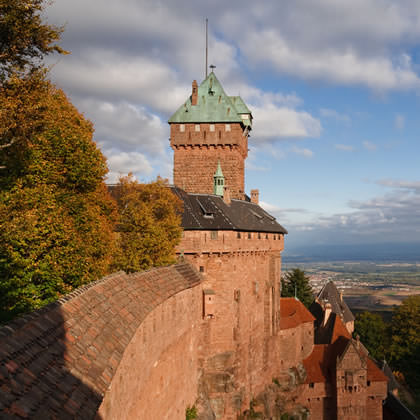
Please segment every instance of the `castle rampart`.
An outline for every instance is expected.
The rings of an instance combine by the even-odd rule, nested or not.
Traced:
[[[77,290],[59,301],[0,328],[0,417],[7,419],[38,418],[47,419],[75,419],[109,418],[128,419],[135,418],[184,419],[186,406],[193,404],[197,396],[197,343],[200,332],[198,325],[201,321],[201,280],[199,275],[188,263],[134,274],[117,273]]]

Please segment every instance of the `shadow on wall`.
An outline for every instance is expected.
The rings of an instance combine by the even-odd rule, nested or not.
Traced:
[[[102,398],[100,394],[74,374],[72,367],[68,362],[69,358],[67,350],[68,344],[73,340],[73,336],[65,330],[65,319],[61,304],[57,302],[31,314],[25,316],[0,327],[0,419],[89,419],[94,418]],[[94,365],[86,357],[80,354],[80,363],[86,363],[86,369],[94,369]]]
[[[202,282],[199,273],[189,264],[184,263],[138,273],[128,274],[119,272],[80,288],[54,303],[0,327],[0,419],[7,419],[101,419],[97,412],[120,366],[127,348],[136,336],[136,332],[149,315],[164,302],[173,296],[180,296],[186,308],[191,294],[179,293],[194,288]],[[131,383],[123,376],[118,384],[130,390]],[[170,310],[165,317],[168,329],[172,318]],[[164,345],[159,351],[163,353],[166,345],[170,349],[172,343],[160,340]],[[111,398],[115,390],[120,390],[118,385],[111,391]],[[178,310],[179,315],[189,312]],[[142,366],[135,366],[140,373]],[[158,386],[155,393],[161,392]],[[196,313],[190,310],[192,316]]]

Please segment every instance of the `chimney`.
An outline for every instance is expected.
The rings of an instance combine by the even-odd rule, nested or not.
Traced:
[[[192,83],[192,90],[191,103],[193,106],[197,105],[198,93],[198,87],[197,82],[195,79]]]
[[[230,206],[231,200],[230,190],[228,186],[224,186],[223,197],[224,202]]]
[[[251,202],[255,204],[259,204],[259,191],[258,189],[254,189],[250,191],[251,197]]]
[[[332,311],[332,307],[330,303],[328,302],[327,302],[324,307],[324,320],[323,325],[324,327],[327,323]]]

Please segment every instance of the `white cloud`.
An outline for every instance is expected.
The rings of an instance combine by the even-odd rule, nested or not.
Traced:
[[[351,47],[336,50],[331,48],[311,50],[306,50],[292,45],[273,29],[268,29],[260,33],[249,32],[249,43],[253,52],[254,59],[269,63],[278,71],[299,76],[308,80],[321,79],[337,83],[350,85],[359,84],[366,85],[375,90],[402,89],[420,88],[420,79],[404,56],[404,64],[399,60],[403,57],[398,57],[398,63],[394,63],[390,57],[383,56],[373,57],[364,57],[358,51]]]
[[[279,106],[273,103],[269,103],[262,106],[252,106],[252,110],[254,119],[253,133],[258,140],[269,140],[285,138],[294,138],[317,137],[321,134],[321,123],[307,112]]]
[[[341,144],[335,144],[334,147],[338,150],[346,152],[353,152],[355,150],[353,146],[349,145]]]
[[[153,169],[146,157],[142,153],[133,152],[129,153],[125,152],[115,152],[109,151],[107,160],[108,161],[109,173],[107,179],[107,183],[115,183],[121,175],[126,175],[131,172],[140,180],[143,176],[149,176],[153,171]]]
[[[367,150],[371,151],[375,151],[377,148],[377,146],[373,143],[369,141],[363,141],[363,147]]]
[[[318,216],[312,220],[299,223],[288,223],[289,231],[300,231],[311,232],[311,236],[305,236],[305,240],[314,244],[322,242],[333,244],[340,240],[345,243],[384,242],[399,241],[404,242],[417,241],[420,233],[420,181],[388,180],[379,180],[377,184],[392,188],[393,192],[364,201],[349,201],[349,207],[354,211],[329,215]]]
[[[310,149],[304,148],[300,148],[296,146],[295,146],[291,149],[293,153],[297,154],[306,158],[311,158],[313,157],[313,153]]]

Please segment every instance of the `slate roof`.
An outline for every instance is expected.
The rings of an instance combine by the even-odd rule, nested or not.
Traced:
[[[213,71],[211,72],[198,88],[197,104],[192,106],[191,99],[191,95],[178,109],[169,119],[169,124],[174,123],[241,123],[249,126],[252,119],[251,112],[240,97],[228,97]],[[250,114],[249,123],[244,122],[241,114]]]
[[[417,416],[410,411],[399,399],[392,394],[393,393],[388,392],[387,398],[384,402],[383,411],[383,420],[419,420]]]
[[[172,186],[171,189],[183,202],[184,206],[184,211],[182,217],[182,226],[184,230],[224,230],[249,231],[271,233],[287,234],[287,230],[278,223],[274,217],[270,215],[258,205],[249,201],[232,199],[229,205],[225,203],[222,197],[208,194],[199,194],[187,193],[178,187]]]
[[[181,291],[198,285],[201,280],[199,273],[189,264],[184,263],[139,273],[127,274],[119,272],[80,288],[56,302],[0,327],[0,418],[13,420],[22,418],[39,419],[93,419],[111,382],[126,349],[137,329],[152,310],[171,296]]]
[[[352,321],[356,318],[354,316],[347,305],[344,300],[340,298],[340,294],[338,290],[333,281],[330,281],[325,285],[323,287],[316,298],[320,301],[329,302],[332,308],[332,312],[333,312],[341,317],[345,323]]]

